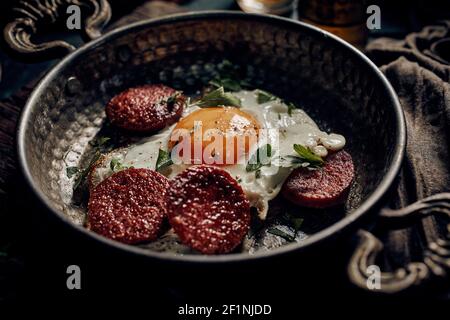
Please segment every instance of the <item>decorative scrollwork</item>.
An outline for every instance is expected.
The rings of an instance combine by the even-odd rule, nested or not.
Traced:
[[[394,293],[408,290],[436,279],[448,277],[450,273],[450,223],[447,226],[447,233],[444,239],[438,239],[428,244],[428,246],[423,255],[423,261],[409,263],[404,267],[391,272],[382,272],[380,279],[380,287],[377,291],[383,293]],[[389,229],[393,229],[405,227],[413,223],[422,218],[433,215],[442,215],[450,220],[450,193],[442,193],[421,200],[409,206],[399,210],[383,209],[380,214],[380,222]],[[368,270],[370,265],[375,265],[378,254],[382,251],[383,245],[379,239],[369,232],[361,229],[357,234],[359,239],[357,247],[352,257],[348,266],[348,274],[352,282],[359,287],[368,291],[367,281],[371,275]]]
[[[41,43],[35,43],[32,38],[41,31],[59,23],[66,17],[66,8],[70,5],[77,5],[86,10],[90,14],[84,21],[84,33],[90,40],[100,36],[102,27],[108,22],[111,16],[111,10],[107,0],[29,0],[27,1],[19,1],[17,6],[12,9],[16,14],[15,20],[7,24],[4,30],[4,37],[6,42],[10,48],[22,56],[40,59],[45,59],[62,56],[76,49],[75,47],[65,41],[57,40]]]

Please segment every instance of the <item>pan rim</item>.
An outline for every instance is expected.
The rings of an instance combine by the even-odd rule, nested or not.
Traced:
[[[373,208],[378,204],[390,188],[400,169],[406,146],[406,125],[403,111],[395,91],[387,79],[371,60],[360,51],[345,41],[330,33],[308,24],[282,17],[262,14],[250,14],[239,12],[215,10],[190,13],[184,13],[171,15],[161,18],[144,20],[115,29],[103,35],[97,39],[87,43],[65,57],[44,76],[33,90],[24,107],[18,123],[17,136],[17,148],[19,168],[28,186],[39,200],[57,219],[77,232],[108,247],[150,258],[166,262],[177,262],[211,264],[260,260],[301,251],[319,244],[356,224],[360,220]],[[383,178],[375,189],[353,212],[337,222],[300,242],[286,244],[280,247],[270,250],[253,254],[235,253],[214,256],[200,255],[179,255],[163,252],[155,252],[142,248],[125,244],[106,238],[88,230],[82,226],[75,224],[61,212],[53,208],[51,203],[35,183],[26,159],[26,144],[25,137],[29,124],[28,119],[38,97],[50,81],[67,65],[75,58],[94,48],[128,32],[163,24],[169,24],[173,22],[202,20],[202,19],[241,19],[271,22],[292,27],[299,27],[319,36],[330,38],[351,52],[369,66],[385,87],[394,107],[395,120],[398,131],[396,137],[395,150],[390,164]]]

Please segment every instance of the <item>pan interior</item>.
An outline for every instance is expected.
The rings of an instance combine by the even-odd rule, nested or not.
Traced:
[[[82,225],[86,216],[86,202],[82,195],[73,192],[74,179],[68,179],[67,167],[85,167],[94,148],[91,141],[104,134],[107,129],[104,110],[106,102],[117,93],[129,87],[147,83],[163,83],[192,95],[196,94],[230,62],[242,78],[259,88],[264,89],[295,103],[309,114],[323,130],[342,133],[347,139],[347,149],[353,157],[356,169],[356,178],[345,206],[337,209],[321,211],[310,211],[286,205],[283,201],[273,200],[273,210],[293,212],[304,219],[297,241],[301,241],[330,226],[355,211],[382,181],[394,157],[399,131],[396,120],[394,101],[377,73],[357,53],[315,30],[277,20],[231,16],[218,19],[213,16],[200,19],[175,19],[136,26],[125,32],[119,32],[102,40],[74,55],[59,66],[57,71],[47,78],[33,99],[23,138],[26,162],[32,179],[54,210],[62,214],[75,224]],[[252,240],[250,253],[268,250],[281,245],[284,240],[264,232],[263,236]],[[127,136],[131,141],[137,137]]]

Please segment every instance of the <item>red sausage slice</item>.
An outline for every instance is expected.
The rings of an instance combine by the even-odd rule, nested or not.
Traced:
[[[174,89],[160,84],[155,85],[146,85],[128,89],[117,95],[110,100],[106,107],[106,113],[111,122],[118,127],[132,131],[147,132],[160,130],[169,125],[173,124],[181,117],[186,98]]]
[[[328,156],[323,167],[318,169],[298,168],[292,172],[283,185],[282,192],[285,198],[294,203],[301,206],[315,208],[325,208],[341,204],[346,200],[354,175],[354,168],[351,156],[346,151],[340,151]]]
[[[250,209],[249,202],[239,184],[225,171],[216,167],[202,165],[189,168],[178,175],[170,182],[170,187],[167,193],[167,212],[170,224],[183,243],[204,254],[213,254],[228,253],[238,246],[249,229],[250,221]]]
[[[165,193],[169,185],[168,179],[153,170],[145,169],[127,169],[114,174],[96,186],[91,192],[88,207],[88,221],[87,228],[108,238],[125,243],[133,244],[142,242],[155,240],[160,232],[165,214]]]

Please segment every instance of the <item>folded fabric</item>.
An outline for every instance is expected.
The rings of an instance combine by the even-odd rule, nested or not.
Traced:
[[[404,206],[418,199],[438,193],[450,190],[450,75],[450,58],[445,50],[446,41],[450,39],[450,21],[443,21],[438,25],[425,27],[421,32],[409,34],[404,40],[384,38],[377,39],[368,45],[366,49],[370,58],[378,64],[393,86],[398,95],[406,117],[408,140],[406,154],[398,190],[398,206]]]

